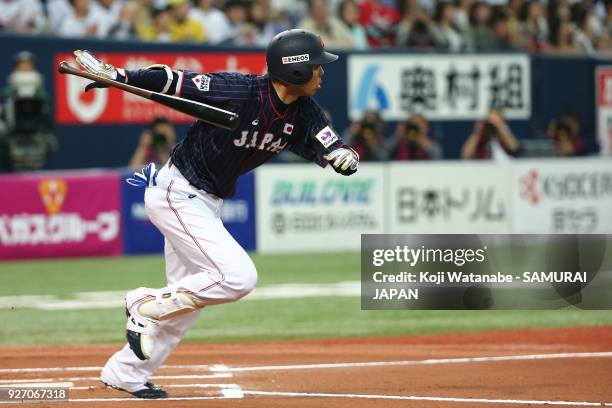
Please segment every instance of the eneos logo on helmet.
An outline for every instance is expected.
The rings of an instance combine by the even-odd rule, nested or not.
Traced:
[[[282,64],[289,64],[296,63],[305,62],[309,61],[309,54],[304,54],[300,55],[288,56],[282,57]]]

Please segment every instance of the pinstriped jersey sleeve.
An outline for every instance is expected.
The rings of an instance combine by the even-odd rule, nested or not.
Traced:
[[[311,98],[304,98],[300,102],[296,132],[298,138],[289,148],[291,151],[309,161],[313,161],[323,168],[329,163],[323,157],[332,151],[342,146],[342,141],[327,118],[322,108]]]
[[[177,78],[175,89],[175,95],[200,102],[220,107],[238,104],[249,99],[252,91],[252,79],[250,75],[245,75],[237,73],[222,72],[216,73],[208,73],[204,74],[191,71],[175,71]]]

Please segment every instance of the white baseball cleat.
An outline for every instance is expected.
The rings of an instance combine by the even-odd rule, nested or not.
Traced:
[[[139,306],[148,301],[156,298],[156,290],[142,287],[140,287],[127,293],[125,298],[126,304],[126,314],[127,318],[126,333],[127,340],[130,347],[134,353],[139,359],[144,360],[150,359],[153,351],[154,343],[151,334],[153,329],[157,322],[142,315],[139,311]]]

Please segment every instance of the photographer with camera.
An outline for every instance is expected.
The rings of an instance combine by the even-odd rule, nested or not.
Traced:
[[[433,140],[428,136],[429,128],[427,120],[420,114],[413,114],[406,123],[401,122],[397,125],[394,138],[387,143],[386,150],[388,159],[400,161],[405,160],[433,160],[442,158],[442,152],[439,143]]]
[[[476,121],[472,134],[468,137],[463,146],[461,155],[463,159],[475,159],[479,160],[486,159],[506,159],[510,156],[515,157],[519,154],[519,142],[512,133],[501,113],[495,110],[491,110],[484,121]]]
[[[353,122],[350,127],[345,130],[342,135],[343,139],[347,145],[351,146],[354,151],[359,155],[360,161],[379,161],[384,160],[384,156],[383,142],[384,138],[383,133],[384,124],[378,112],[374,110],[367,110],[364,114],[363,118],[359,121]]]
[[[37,170],[43,168],[45,162],[50,155],[57,150],[57,140],[51,132],[51,121],[50,110],[43,84],[43,77],[36,69],[34,63],[34,55],[27,51],[22,51],[15,56],[13,70],[8,78],[8,85],[2,90],[2,101],[0,107],[0,170],[13,171]]]
[[[167,162],[170,156],[170,152],[176,141],[176,136],[174,128],[171,123],[166,117],[161,116],[155,118],[142,133],[137,147],[128,165],[134,168],[140,168],[151,162],[161,167]]]
[[[553,141],[556,156],[561,157],[569,157],[584,155],[584,143],[583,139],[579,137],[580,123],[576,116],[570,113],[566,113],[557,120],[553,120],[549,125],[548,131],[548,135]]]

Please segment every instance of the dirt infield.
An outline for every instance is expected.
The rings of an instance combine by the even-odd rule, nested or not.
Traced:
[[[468,334],[243,344],[195,344],[181,346],[151,380],[166,388],[173,399],[153,402],[140,401],[123,392],[106,389],[96,379],[101,365],[119,346],[59,346],[39,348],[0,348],[0,386],[11,387],[39,384],[71,386],[70,403],[40,403],[35,406],[138,407],[266,407],[435,407],[452,408],[456,407],[563,406],[612,406],[612,326],[563,329],[503,331]]]

